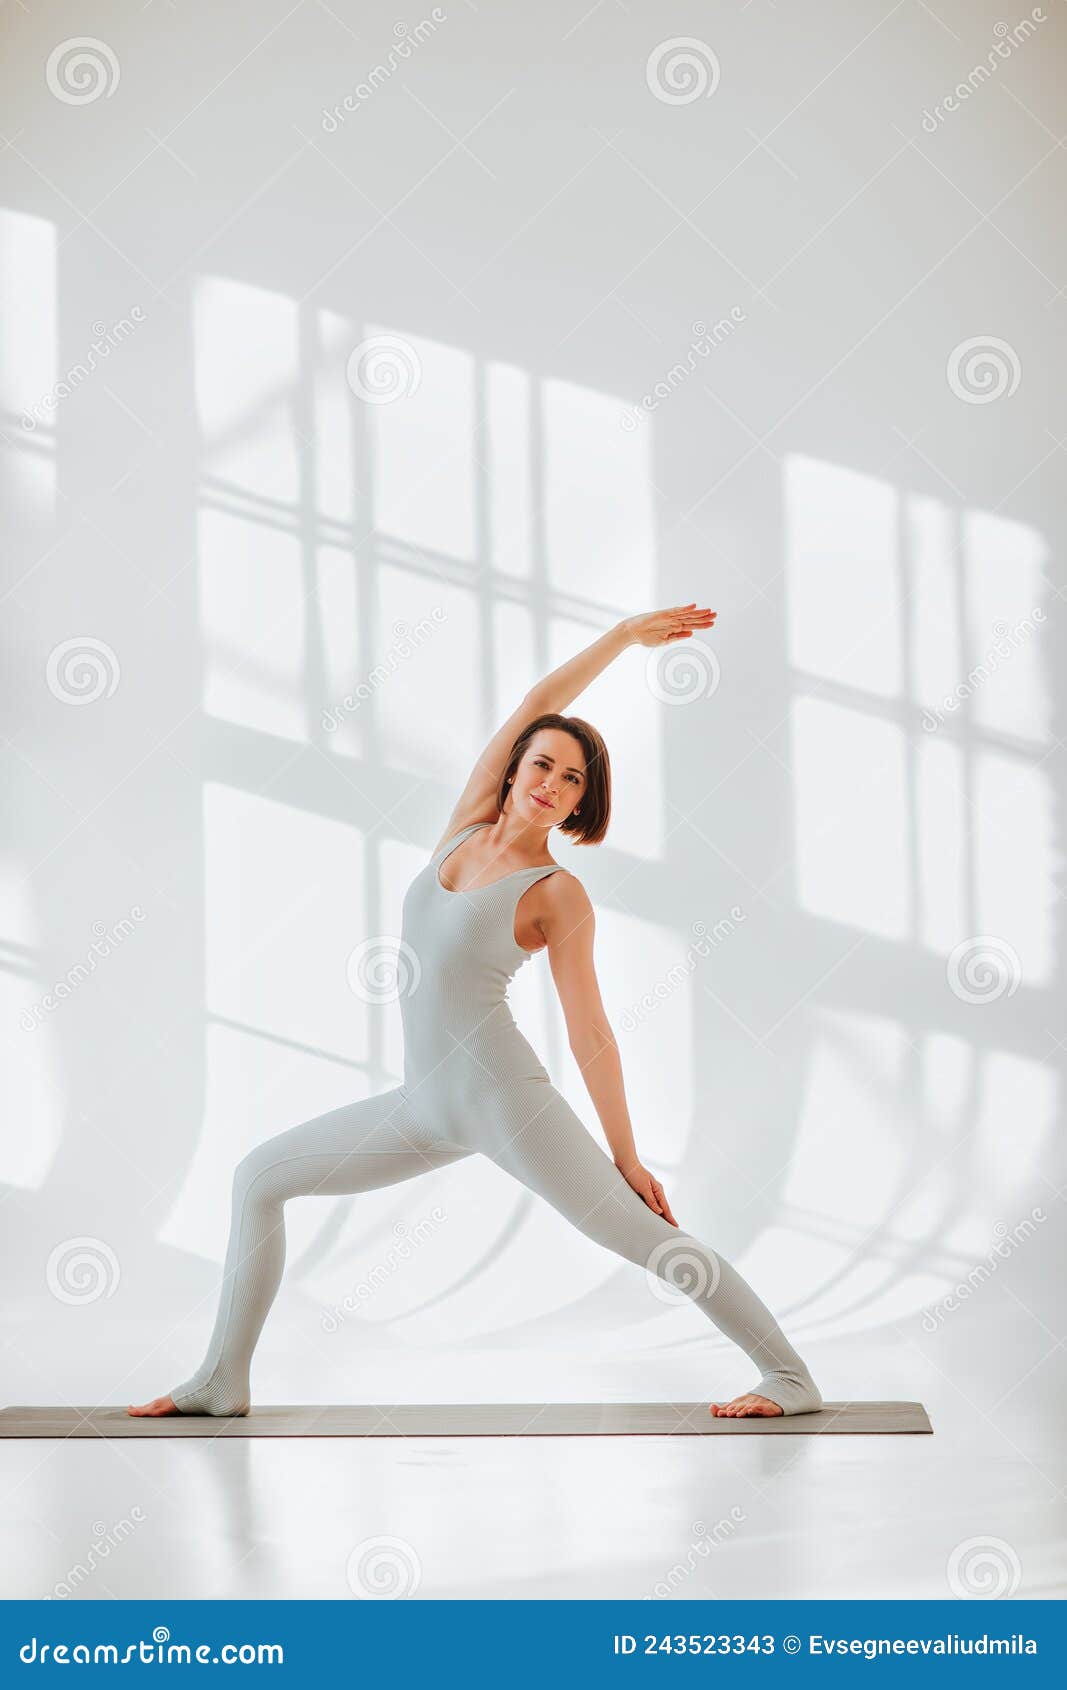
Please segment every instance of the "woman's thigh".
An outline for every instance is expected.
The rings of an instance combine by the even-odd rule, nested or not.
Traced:
[[[276,1200],[298,1195],[339,1195],[387,1186],[462,1160],[470,1151],[443,1140],[416,1117],[401,1087],[337,1107],[282,1132],[256,1146],[238,1165],[234,1182]]]
[[[485,1122],[486,1153],[503,1169],[539,1195],[588,1236],[636,1262],[646,1264],[659,1245],[680,1239],[679,1229],[652,1211],[624,1178],[607,1152],[598,1144],[563,1096],[550,1084],[532,1082],[515,1093],[501,1097],[494,1120]]]

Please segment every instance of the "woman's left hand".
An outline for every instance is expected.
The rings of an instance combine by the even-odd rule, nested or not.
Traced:
[[[695,628],[711,628],[718,613],[707,608],[698,608],[695,601],[691,604],[635,615],[625,619],[623,625],[631,643],[654,647],[691,636]]]
[[[677,1227],[678,1223],[673,1215],[662,1184],[640,1163],[635,1163],[627,1167],[620,1167],[619,1170],[630,1185],[654,1212],[662,1215],[672,1225]]]

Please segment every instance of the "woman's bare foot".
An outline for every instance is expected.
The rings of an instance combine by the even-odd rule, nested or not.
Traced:
[[[128,1415],[135,1416],[155,1417],[180,1413],[170,1395],[159,1397],[144,1405],[140,1406],[128,1405]]]
[[[709,1410],[715,1417],[748,1417],[755,1416],[770,1417],[781,1415],[783,1411],[780,1405],[763,1396],[753,1393],[743,1393],[725,1404],[711,1403]]]

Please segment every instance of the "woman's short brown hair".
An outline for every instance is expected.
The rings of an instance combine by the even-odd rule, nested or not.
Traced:
[[[507,795],[508,784],[533,738],[541,729],[558,729],[574,737],[582,747],[585,764],[586,785],[581,797],[578,816],[571,812],[560,825],[560,831],[566,834],[577,844],[597,844],[605,837],[610,819],[611,801],[611,773],[607,746],[598,731],[582,718],[547,712],[532,719],[514,742],[500,782],[497,798],[498,807],[502,812]]]

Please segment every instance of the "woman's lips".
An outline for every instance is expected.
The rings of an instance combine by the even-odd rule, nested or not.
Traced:
[[[533,794],[534,798],[534,801],[538,803],[543,807],[550,808],[551,804]]]

